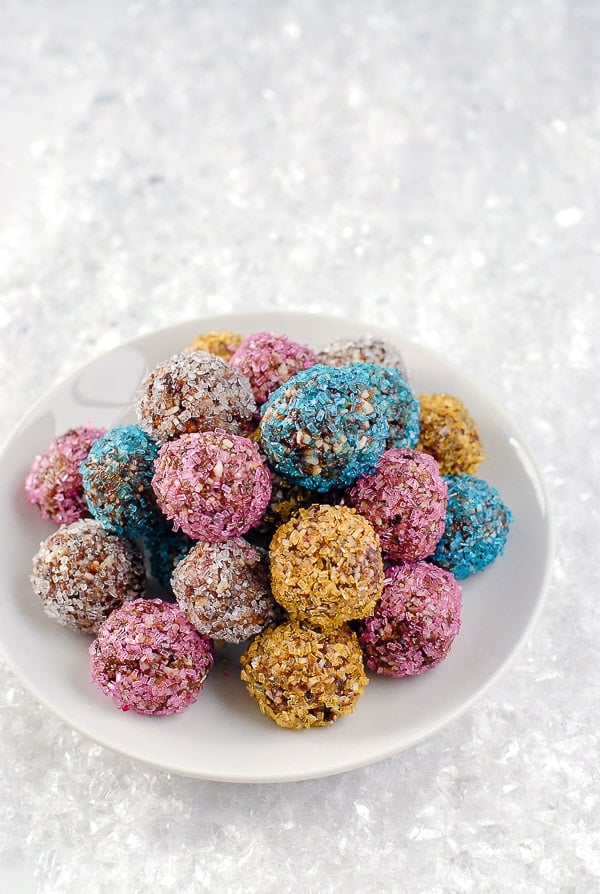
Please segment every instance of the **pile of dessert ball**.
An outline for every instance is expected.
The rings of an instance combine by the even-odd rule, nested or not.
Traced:
[[[333,342],[317,353],[282,334],[211,332],[197,336],[190,346],[156,366],[139,386],[136,399],[137,424],[103,430],[86,424],[57,437],[34,461],[26,483],[27,496],[44,517],[60,527],[43,542],[33,561],[32,585],[47,614],[60,623],[95,636],[89,648],[92,681],[122,710],[161,716],[178,712],[197,700],[221,644],[248,642],[240,659],[242,681],[262,712],[283,727],[296,729],[327,724],[353,711],[368,681],[365,670],[397,678],[420,674],[444,660],[459,629],[462,599],[459,580],[483,569],[502,552],[512,517],[495,489],[474,474],[485,457],[476,425],[460,398],[446,393],[414,395],[403,360],[395,346],[370,336]],[[161,582],[163,598],[148,598],[148,576]]]

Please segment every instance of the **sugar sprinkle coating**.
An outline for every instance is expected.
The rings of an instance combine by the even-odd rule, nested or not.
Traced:
[[[355,634],[345,625],[326,632],[292,623],[286,623],[278,626],[271,626],[253,640],[241,657],[241,677],[250,695],[257,703],[261,711],[282,728],[297,729],[328,725],[343,716],[352,713],[360,696],[368,682],[364,669],[361,650]]]
[[[447,486],[439,472],[436,461],[429,455],[413,450],[391,449],[382,454],[373,473],[363,475],[349,491],[348,496],[350,504],[369,520],[380,537],[383,551],[388,558],[396,560],[413,561],[425,558],[433,553],[444,529],[447,500]]]
[[[378,537],[369,522],[349,507],[341,506],[315,505],[302,510],[286,524],[277,529],[270,544],[271,584],[274,597],[287,611],[291,620],[299,620],[327,629],[337,626],[348,620],[360,618],[370,613],[381,593],[383,584],[383,565]]]
[[[183,434],[221,428],[236,434],[243,434],[251,428],[253,417],[257,409],[248,379],[223,359],[207,352],[197,351],[177,354],[157,366],[139,386],[136,398],[136,411],[141,427],[160,444]]]
[[[442,475],[465,473],[474,474],[485,458],[483,447],[475,422],[460,398],[446,393],[420,394],[420,433],[416,449],[434,456],[438,463]]]
[[[370,335],[364,335],[355,339],[341,338],[331,341],[317,353],[317,363],[337,367],[360,362],[370,363],[397,369],[408,384],[409,379],[406,365],[401,353],[394,344]]]
[[[146,582],[143,558],[135,543],[106,531],[95,519],[82,519],[60,528],[40,544],[39,550],[34,558],[31,580],[34,592],[41,600],[45,613],[64,626],[90,633],[95,632],[112,611],[126,601],[137,598],[145,592]]]
[[[285,335],[262,331],[245,337],[231,359],[231,364],[240,370],[249,379],[256,402],[260,407],[273,392],[298,372],[315,365],[316,359],[313,351],[307,346],[294,341]]]
[[[483,569],[494,561],[504,550],[513,516],[495,488],[482,479],[465,474],[445,476],[448,489],[448,504],[444,532],[432,557],[433,562],[451,571],[460,580]]]
[[[38,508],[43,518],[52,521],[58,525],[71,523],[81,518],[88,517],[89,513],[83,493],[83,483],[79,468],[81,463],[87,456],[95,440],[103,435],[107,429],[84,425],[70,430],[53,440],[45,452],[36,456],[26,480],[25,487],[28,501]]]
[[[107,530],[132,538],[141,537],[160,514],[151,484],[158,448],[155,442],[139,426],[129,425],[114,428],[95,441],[86,459],[80,466],[86,502],[90,512]]]
[[[125,604],[113,612],[98,631],[98,635],[89,648],[92,681],[123,711],[131,710],[143,715],[170,715],[181,711],[196,700],[213,665],[215,648],[209,638],[199,635],[178,607],[158,599],[139,599]]]
[[[173,591],[180,607],[199,632],[229,643],[240,643],[257,634],[269,624],[281,620],[283,612],[270,593],[268,555],[266,550],[251,545],[239,537],[219,543],[199,542],[176,567],[172,579]]]
[[[214,431],[185,435],[162,446],[155,464],[155,473],[152,484],[162,511],[171,520],[175,531],[180,529],[193,539],[217,542],[241,535],[257,524],[270,500],[271,492],[271,474],[257,446],[246,438],[218,429]]]
[[[389,430],[386,442],[386,448],[414,448],[419,436],[419,427],[420,405],[401,373],[396,369],[369,363],[351,364],[350,369],[361,368],[368,377],[372,384],[376,386],[387,408],[386,413],[388,421]]]
[[[383,451],[388,433],[387,404],[361,364],[350,367],[335,368],[317,365],[299,373],[274,392],[262,409],[261,432],[261,445],[270,463],[276,471],[303,487],[321,492],[351,484],[362,473],[373,468],[379,455]]]
[[[237,333],[226,330],[211,331],[197,335],[188,346],[183,350],[187,351],[201,351],[215,355],[228,362],[242,342],[242,335]]]
[[[395,677],[418,675],[438,665],[447,655],[460,627],[462,596],[460,585],[451,573],[426,562],[403,563],[388,568],[382,597],[376,607],[374,614],[358,623],[358,638],[364,653],[366,667],[379,674]]]

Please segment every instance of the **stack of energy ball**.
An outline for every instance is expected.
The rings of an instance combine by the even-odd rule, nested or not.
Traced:
[[[174,714],[196,700],[214,663],[215,643],[248,643],[240,659],[242,681],[262,712],[281,726],[295,729],[328,724],[353,710],[368,680],[364,670],[398,678],[422,673],[444,660],[459,629],[462,597],[459,580],[484,568],[503,551],[512,515],[494,488],[474,475],[484,457],[476,426],[459,398],[445,394],[413,395],[403,361],[394,345],[369,337],[334,342],[317,353],[283,335],[260,331],[246,337],[230,332],[211,332],[198,336],[188,348],[157,366],[140,385],[135,406],[139,423],[105,431],[88,425],[66,432],[36,457],[26,482],[28,500],[59,529],[44,541],[33,561],[32,585],[48,615],[60,623],[95,636],[89,648],[92,680],[122,709],[145,714]],[[164,598],[147,598],[147,573],[163,584]]]

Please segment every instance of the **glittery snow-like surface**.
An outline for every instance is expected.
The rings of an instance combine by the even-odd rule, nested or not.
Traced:
[[[522,894],[593,894],[600,882],[598,745],[599,515],[600,241],[599,11],[596,0],[505,2],[314,2],[99,3],[50,3],[1,0],[0,167],[0,420],[2,437],[48,385],[114,344],[186,316],[254,306],[328,311],[395,328],[449,357],[511,416],[544,473],[557,530],[557,553],[545,611],[505,673],[468,712],[416,747],[373,766],[332,778],[270,786],[233,786],[175,777],[108,751],[78,734],[33,699],[6,669],[0,694],[0,849],[2,889],[38,893],[154,890],[247,892],[412,890],[416,894],[513,891]]]

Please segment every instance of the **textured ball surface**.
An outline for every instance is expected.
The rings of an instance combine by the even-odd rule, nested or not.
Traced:
[[[151,575],[170,593],[171,589],[171,578],[176,565],[183,560],[193,546],[195,542],[182,531],[173,531],[173,524],[160,513],[159,518],[146,532],[144,536],[144,546],[148,556]]]
[[[132,710],[139,714],[166,715],[178,713],[196,700],[213,665],[214,648],[211,640],[198,634],[189,621],[177,606],[154,599],[139,599],[124,605],[113,612],[98,631],[98,636],[89,647],[92,681],[123,711]]]
[[[257,524],[269,502],[271,491],[271,475],[256,445],[246,438],[218,429],[214,431],[186,435],[161,447],[156,462],[152,485],[163,513],[171,520],[175,531],[180,529],[192,539],[216,542],[241,535]]]
[[[372,616],[358,623],[358,638],[364,653],[366,666],[379,674],[396,677],[417,675],[436,666],[446,657],[459,630],[462,601],[461,587],[452,574],[427,562],[401,564],[387,569],[383,593]]]
[[[318,365],[297,374],[273,394],[262,408],[261,445],[269,461],[275,470],[303,487],[322,492],[352,483],[359,475],[373,467],[384,448],[388,432],[387,405],[370,379],[369,372],[360,366],[336,368]]]
[[[480,436],[474,421],[460,398],[444,393],[420,394],[420,427],[419,438],[416,448],[433,456],[437,461],[442,475],[465,473],[474,474],[485,458]]]
[[[229,643],[239,643],[257,634],[269,624],[281,619],[282,611],[271,595],[269,580],[268,554],[265,550],[251,545],[239,537],[219,543],[199,542],[176,567],[172,579],[172,587],[179,606],[199,632]]]
[[[314,505],[301,511],[275,532],[270,545],[271,583],[274,597],[288,612],[290,619],[303,621],[326,629],[369,614],[380,596],[383,584],[383,565],[378,537],[367,520],[348,507],[340,506]]]
[[[87,456],[95,440],[105,433],[106,429],[85,425],[70,430],[53,440],[45,452],[36,456],[26,480],[25,487],[28,502],[38,508],[43,518],[53,521],[57,525],[68,524],[88,516],[89,512],[83,493],[83,484],[79,466]]]
[[[419,402],[412,392],[405,379],[397,369],[369,363],[352,364],[349,369],[360,368],[372,384],[376,386],[381,397],[386,406],[386,414],[389,428],[386,444],[386,448],[414,448],[419,437],[419,426],[420,406]]]
[[[391,343],[370,335],[365,335],[354,339],[342,338],[331,341],[317,353],[317,362],[321,364],[339,367],[358,362],[364,362],[397,369],[401,374],[406,382],[408,382],[408,375],[406,366],[401,353],[396,346]]]
[[[435,563],[451,571],[459,579],[463,579],[492,563],[504,550],[513,516],[495,488],[482,479],[465,474],[446,476],[448,491],[448,505],[444,531],[432,558]]]
[[[31,580],[34,592],[41,600],[45,613],[62,625],[86,632],[95,632],[112,611],[126,601],[140,596],[145,592],[146,580],[142,555],[134,544],[126,539],[105,531],[99,522],[93,519],[82,519],[61,528],[40,544],[39,550],[34,558]]]
[[[95,441],[86,459],[80,468],[86,502],[90,512],[107,530],[132,538],[142,536],[157,518],[159,512],[151,485],[158,448],[153,439],[137,425],[116,427]]]
[[[242,335],[237,333],[226,330],[211,331],[197,335],[185,349],[185,351],[201,351],[215,355],[228,362],[242,342]]]
[[[364,669],[361,650],[356,636],[346,625],[327,632],[301,626],[294,623],[287,623],[277,626],[271,626],[255,638],[241,657],[241,677],[250,695],[257,703],[261,711],[282,727],[296,729],[327,725],[352,712],[368,681]]]
[[[257,410],[248,379],[220,357],[202,351],[179,353],[157,366],[139,386],[136,399],[136,412],[141,426],[159,444],[184,434],[221,428],[234,433],[245,433],[251,426],[253,416]]]
[[[255,400],[260,407],[273,392],[300,371],[315,365],[316,359],[313,351],[309,347],[294,341],[285,335],[264,331],[249,335],[243,340],[231,359],[231,364],[240,370],[250,381]]]
[[[302,487],[290,481],[277,473],[274,473],[272,479],[272,488],[270,501],[262,517],[256,527],[256,531],[267,534],[272,534],[277,527],[288,522],[301,508],[305,508],[323,499],[323,494]]]
[[[395,560],[414,561],[425,558],[433,553],[444,529],[447,501],[447,486],[438,469],[436,461],[432,457],[414,450],[391,449],[382,454],[373,473],[362,476],[348,494],[350,503],[369,520],[380,537],[382,548],[387,557]]]

